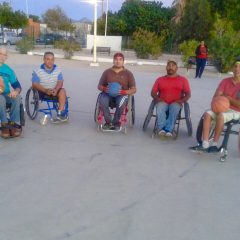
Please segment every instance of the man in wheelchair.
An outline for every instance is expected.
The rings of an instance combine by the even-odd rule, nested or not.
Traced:
[[[64,88],[63,87],[63,77],[61,69],[56,65],[54,63],[54,53],[50,52],[45,52],[44,55],[43,59],[43,63],[37,70],[33,71],[32,78],[32,87],[38,91],[40,99],[44,98],[53,99],[57,99],[59,104],[58,112],[57,114],[57,118],[58,120],[63,122],[68,120],[68,116],[64,108],[65,108],[65,104],[67,100],[66,92]]]
[[[123,111],[128,101],[128,95],[134,94],[136,91],[136,86],[134,77],[132,73],[124,67],[124,55],[121,53],[116,53],[113,58],[113,67],[110,68],[104,71],[101,77],[98,86],[98,90],[102,91],[101,95],[99,99],[99,104],[103,112],[105,123],[103,127],[104,130],[119,130],[120,126],[120,119]],[[112,120],[109,108],[111,102],[114,102],[116,109],[113,120]]]
[[[222,132],[224,128],[224,124],[234,120],[240,120],[240,61],[236,61],[233,67],[233,77],[226,78],[222,80],[217,88],[213,97],[220,96],[224,96],[228,99],[230,103],[230,107],[228,111],[224,112],[216,113],[211,110],[206,111],[204,114],[203,121],[202,140],[202,144],[192,147],[189,149],[197,152],[214,153],[219,152],[218,143]],[[213,140],[210,145],[209,138],[212,124],[215,126],[214,131]]]
[[[21,86],[14,72],[5,62],[7,58],[7,50],[4,48],[0,48],[0,110],[1,132],[1,138],[17,137],[21,135],[20,118],[20,109],[21,99],[20,94],[21,90]],[[10,104],[10,119],[7,118],[6,106]]]
[[[154,100],[156,104],[157,122],[157,132],[159,136],[169,137],[173,137],[173,131],[177,117],[181,108],[183,103],[189,99],[191,95],[190,87],[187,79],[184,77],[177,74],[178,67],[176,60],[170,59],[167,63],[166,69],[167,75],[158,78],[155,82],[152,88],[151,95]]]

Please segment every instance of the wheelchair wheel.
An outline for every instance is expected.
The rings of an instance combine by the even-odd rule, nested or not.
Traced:
[[[23,103],[21,103],[20,106],[20,124],[21,126],[25,126],[25,113],[23,105]]]
[[[31,120],[33,120],[37,117],[39,106],[39,95],[36,89],[31,88],[27,91],[25,101],[25,106],[27,114]]]
[[[154,112],[155,103],[153,99],[149,107],[148,112],[145,118],[143,126],[143,131],[147,131],[146,130],[153,115],[153,110]]]
[[[134,96],[130,96],[128,104],[128,110],[129,108],[128,117],[129,125],[132,127],[134,125],[135,121],[135,103]]]
[[[192,124],[190,114],[190,109],[189,104],[188,102],[184,102],[184,111],[186,123],[188,134],[188,136],[192,136],[192,132],[193,132],[192,128]]]
[[[100,106],[99,101],[101,94],[101,92],[98,96],[95,107],[94,116],[94,121],[97,122],[97,120],[100,110]]]

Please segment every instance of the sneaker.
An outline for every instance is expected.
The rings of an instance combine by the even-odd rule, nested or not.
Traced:
[[[162,129],[163,130],[158,131],[158,136],[166,136],[166,131]]]
[[[198,146],[189,147],[190,150],[194,152],[203,153],[208,153],[208,149],[210,148],[203,148],[202,145],[196,145]]]
[[[173,134],[170,132],[166,132],[165,136],[168,137],[173,137]]]
[[[10,133],[9,128],[7,125],[8,124],[2,124],[1,133],[1,137],[4,138],[9,138],[10,137]]]
[[[57,115],[57,119],[62,122],[64,122],[68,121],[69,117],[68,116],[65,112],[66,111],[59,111]]]
[[[105,130],[115,130],[115,128],[113,124],[111,123],[105,123],[102,129]]]
[[[114,125],[114,129],[115,131],[119,131],[121,126],[121,124],[119,123],[115,123]]]
[[[218,147],[216,146],[210,146],[208,149],[208,153],[218,153],[219,151]]]

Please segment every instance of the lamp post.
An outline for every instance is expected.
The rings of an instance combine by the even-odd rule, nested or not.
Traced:
[[[105,40],[106,38],[107,32],[107,28],[108,14],[108,0],[106,0],[106,13],[105,26]]]
[[[94,34],[93,49],[93,62],[89,65],[94,66],[99,66],[98,62],[97,61],[96,47],[97,43],[97,0],[94,0]]]
[[[25,0],[26,6],[26,13],[28,19],[29,17],[29,13],[28,4],[28,0]]]

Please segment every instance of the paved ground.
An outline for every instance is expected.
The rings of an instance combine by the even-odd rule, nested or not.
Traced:
[[[56,62],[64,69],[65,83],[70,98],[70,120],[68,124],[40,126],[39,119],[33,121],[27,120],[22,137],[18,139],[0,140],[0,240],[158,240],[239,240],[240,230],[239,188],[240,176],[240,163],[237,148],[237,137],[232,136],[230,140],[228,162],[220,163],[217,156],[197,155],[188,151],[188,147],[195,144],[195,137],[187,137],[185,123],[181,122],[179,137],[177,141],[162,141],[158,139],[150,139],[153,122],[146,133],[141,130],[144,118],[151,100],[150,95],[151,87],[157,76],[165,74],[164,66],[143,66],[127,65],[137,79],[138,91],[135,97],[136,103],[136,125],[126,134],[110,134],[97,132],[93,120],[93,113],[98,92],[96,86],[103,70],[112,64],[102,64],[97,68],[91,68],[87,62],[60,60]],[[210,100],[216,86],[225,75],[220,76],[213,70],[206,71],[202,80],[193,79],[194,71],[187,73],[185,69],[179,69],[180,73],[188,77],[192,88],[192,96],[190,103],[194,132],[202,112],[209,106]],[[31,72],[41,61],[41,57],[11,54],[8,62],[15,70],[23,86],[23,97],[30,84]]]

